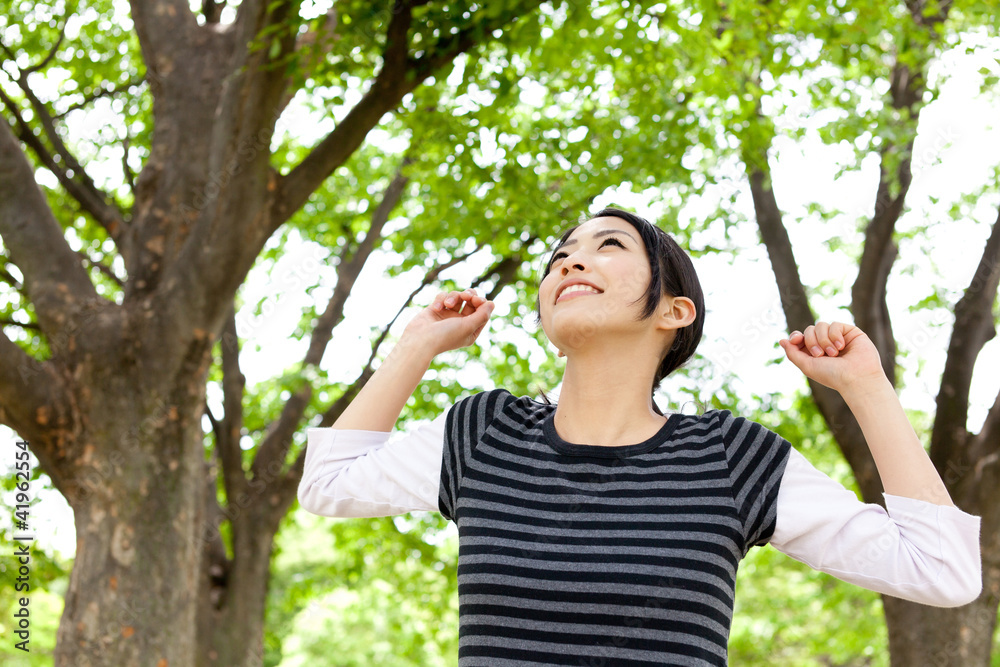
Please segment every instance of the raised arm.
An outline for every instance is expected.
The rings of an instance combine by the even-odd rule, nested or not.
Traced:
[[[406,402],[420,382],[434,356],[438,353],[473,343],[484,328],[494,304],[477,295],[474,290],[440,294],[410,322],[395,348],[331,428],[309,428],[305,464],[298,490],[299,505],[311,513],[336,517],[368,517],[393,515],[415,510],[435,510],[437,506],[446,413],[402,438],[390,441],[390,434]]]
[[[485,326],[495,305],[470,289],[460,292],[441,293],[408,324],[400,340],[362,389],[333,425],[333,429],[344,429],[391,432],[406,402],[419,384],[432,359],[439,353],[472,344]]]
[[[855,495],[813,468],[801,455],[793,451],[780,486],[776,526],[770,543],[781,551],[817,569],[875,591],[934,606],[960,606],[974,600],[981,593],[982,579],[979,539],[980,519],[955,507],[942,480],[919,441],[882,369],[876,348],[861,330],[849,324],[820,322],[779,341],[789,359],[810,378],[840,392],[857,419],[874,458],[885,491],[886,507],[860,502]]]
[[[877,467],[885,493],[947,506],[955,506],[944,483],[921,444],[905,414],[893,387],[884,373],[875,346],[859,328],[849,324],[819,322],[802,333],[797,331],[779,342],[789,359],[808,377],[839,392],[858,421]]]

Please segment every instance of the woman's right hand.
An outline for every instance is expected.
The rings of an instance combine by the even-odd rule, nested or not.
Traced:
[[[493,302],[489,301],[478,295],[473,288],[462,291],[442,292],[437,295],[429,306],[420,311],[406,326],[400,341],[416,344],[436,355],[446,351],[470,345],[474,342],[485,326],[495,306]]]

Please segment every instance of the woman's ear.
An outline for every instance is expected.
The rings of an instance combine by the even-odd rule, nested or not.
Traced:
[[[697,316],[697,310],[695,304],[690,298],[681,296],[664,296],[661,303],[658,327],[665,330],[675,330],[683,328],[693,323]]]

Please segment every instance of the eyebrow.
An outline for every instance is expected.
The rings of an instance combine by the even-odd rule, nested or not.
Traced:
[[[625,231],[616,229],[605,229],[597,232],[591,237],[595,239],[614,234],[623,234],[629,237],[634,242],[638,244],[638,241],[629,233]],[[577,239],[570,239],[553,249],[553,253],[563,247],[577,243]]]

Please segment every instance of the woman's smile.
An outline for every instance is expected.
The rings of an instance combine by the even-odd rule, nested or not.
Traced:
[[[599,294],[603,292],[588,282],[583,281],[579,279],[572,279],[562,286],[559,291],[556,299],[556,303],[578,296]]]

